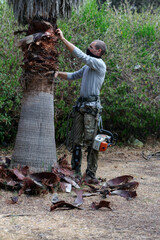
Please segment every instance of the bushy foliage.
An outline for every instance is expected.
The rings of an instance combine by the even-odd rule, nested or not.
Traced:
[[[86,2],[85,6],[81,10],[78,16],[74,12],[72,17],[68,22],[60,21],[58,25],[63,31],[66,38],[71,41],[82,50],[84,51],[91,42],[95,39],[99,39],[104,40],[107,46],[107,53],[103,58],[107,66],[107,73],[101,94],[101,98],[103,107],[103,123],[106,129],[118,132],[121,140],[126,140],[132,134],[143,139],[148,135],[157,133],[159,129],[160,115],[158,96],[159,96],[160,62],[159,46],[160,40],[160,19],[158,10],[154,15],[149,12],[144,12],[140,14],[131,12],[129,8],[124,9],[124,6],[115,11],[109,7],[106,2],[99,11],[95,0],[91,0]],[[61,49],[62,53],[60,63],[60,70],[69,71],[73,71],[78,69],[82,66],[80,62],[72,57],[68,57],[68,53],[62,45]],[[61,96],[64,100],[65,106],[68,106],[67,99],[72,103],[79,92],[79,81],[75,87],[75,82],[70,84],[65,82],[61,82],[57,85],[65,84],[67,89],[63,88],[64,92],[68,91],[68,95],[66,98]],[[59,125],[58,129],[62,136],[65,133]],[[68,110],[63,106],[65,117]],[[72,84],[74,84],[74,91],[70,92],[70,89],[73,89]],[[57,108],[60,109],[60,105],[56,104]],[[62,121],[64,125],[64,117]]]
[[[108,2],[109,5],[114,8],[118,9],[119,7],[123,7],[124,5],[128,5],[131,11],[132,9],[133,13],[135,11],[140,12],[150,10],[154,11],[153,10],[160,6],[160,0],[127,0],[129,1],[125,0],[96,0],[99,7],[101,7],[102,4],[106,2]]]
[[[158,10],[152,14],[150,12],[132,13],[129,8],[120,8],[117,10],[110,8],[106,1],[100,10],[95,0],[86,0],[84,6],[79,10],[79,14],[73,12],[70,20],[58,20],[58,27],[62,29],[65,37],[84,52],[88,46],[93,40],[98,39],[104,40],[107,46],[107,53],[103,58],[107,66],[107,72],[101,94],[101,99],[103,107],[103,122],[104,128],[118,133],[121,140],[126,140],[129,136],[133,135],[144,139],[147,135],[158,133],[160,118],[159,101],[160,59],[160,55],[159,51],[160,47],[160,19]],[[20,66],[21,58],[17,48],[14,47],[14,37],[13,33],[16,27],[12,14],[8,9],[4,11],[1,4],[0,12],[1,30],[0,53],[2,57],[0,61],[1,68],[0,73],[0,88],[2,93],[0,96],[0,138],[2,141],[11,140],[15,135],[19,110],[20,98],[21,93],[19,87],[18,79],[20,74]],[[59,79],[55,81],[55,129],[57,141],[64,141],[66,133],[67,121],[67,117],[79,95],[80,81],[69,81]],[[83,63],[73,57],[66,49],[63,44],[59,43],[59,70],[71,72],[76,70],[83,66]]]
[[[20,54],[17,48],[14,43],[14,31],[17,29],[12,12],[9,9],[5,3],[0,2],[0,33],[1,31],[0,38],[0,143],[4,143],[4,142],[8,143],[14,139],[16,134],[17,126],[19,115],[21,92],[18,80],[21,72],[20,63],[21,63],[20,58],[21,60]]]

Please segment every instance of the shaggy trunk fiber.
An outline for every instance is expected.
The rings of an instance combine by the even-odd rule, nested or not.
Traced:
[[[12,165],[15,166],[19,165],[22,166],[28,165],[32,170],[41,171],[51,170],[51,166],[57,165],[55,140],[54,123],[54,107],[53,84],[53,76],[49,74],[47,75],[48,72],[57,70],[57,57],[58,55],[55,46],[57,39],[54,33],[56,29],[56,23],[52,24],[48,22],[35,20],[31,23],[27,32],[27,36],[19,41],[17,45],[21,47],[24,55],[23,63],[22,67],[23,71],[20,81],[24,89],[24,95],[22,100],[22,104],[19,124],[12,160],[13,161]]]
[[[25,25],[29,23],[31,19],[40,19],[38,18],[45,19],[51,21],[55,18],[62,18],[67,17],[68,19],[71,15],[71,11],[73,7],[78,10],[78,9],[83,2],[85,0],[7,0],[7,1],[11,7],[12,6],[15,18],[17,19],[20,24],[24,24]]]

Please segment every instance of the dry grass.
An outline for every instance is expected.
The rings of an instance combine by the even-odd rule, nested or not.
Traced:
[[[140,184],[137,190],[138,198],[128,201],[118,196],[109,196],[108,200],[111,202],[112,211],[105,209],[100,209],[95,211],[91,210],[90,206],[93,201],[99,201],[101,197],[97,196],[84,199],[83,210],[56,210],[53,212],[49,212],[52,194],[38,197],[31,197],[24,195],[21,196],[18,204],[12,205],[7,204],[7,201],[14,193],[1,190],[0,195],[0,201],[1,205],[0,214],[0,240],[37,240],[41,239],[45,240],[49,239],[60,240],[91,240],[112,239],[117,240],[121,239],[126,240],[140,240],[144,239],[153,240],[160,239],[160,230],[159,226],[160,220],[160,160],[145,160],[141,155],[142,149],[140,150],[127,147],[120,148],[118,147],[109,148],[105,153],[100,155],[99,166],[97,177],[104,177],[108,180],[114,177],[126,174],[131,174]],[[153,142],[145,146],[144,150],[148,150],[154,152],[160,150],[160,143]],[[64,199],[72,203],[74,202],[73,194],[61,193],[59,199]],[[84,161],[82,168],[85,170],[86,164]],[[67,159],[70,159],[69,154]],[[62,151],[64,155],[64,149]]]

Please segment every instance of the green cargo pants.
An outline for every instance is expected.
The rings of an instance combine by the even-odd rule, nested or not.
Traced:
[[[95,131],[96,123],[96,117],[89,113],[88,112],[89,107],[88,106],[80,109],[80,111],[76,111],[75,114],[73,122],[72,130],[73,146],[73,151],[75,146],[82,146],[84,142],[84,146],[87,147],[87,153],[88,151],[87,160],[87,167],[86,174],[90,176],[91,177],[95,177],[96,172],[97,168],[98,158],[98,151],[92,149],[92,144]],[[77,166],[74,160],[74,154],[72,154],[72,159],[71,161],[72,169],[74,169],[76,173],[80,175],[81,173],[81,168],[82,154],[81,154],[79,163]]]

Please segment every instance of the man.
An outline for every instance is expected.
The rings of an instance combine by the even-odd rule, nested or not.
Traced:
[[[82,138],[84,135],[84,143],[87,148],[88,153],[87,158],[86,181],[90,182],[97,183],[96,174],[98,158],[98,151],[92,149],[93,139],[97,131],[97,115],[101,110],[100,98],[99,98],[101,87],[104,81],[106,70],[106,66],[104,62],[101,57],[106,51],[106,46],[104,42],[100,40],[96,40],[92,42],[87,50],[86,54],[79,49],[71,43],[65,39],[61,30],[57,29],[56,33],[59,38],[73,55],[78,58],[86,64],[81,69],[77,71],[72,73],[64,72],[56,72],[54,77],[60,77],[69,80],[73,80],[82,78],[81,86],[80,91],[80,96],[77,102],[75,109],[76,110],[72,128],[73,140],[73,151],[71,163],[73,169],[77,175],[81,176],[81,167],[82,153],[81,149],[82,143]]]

